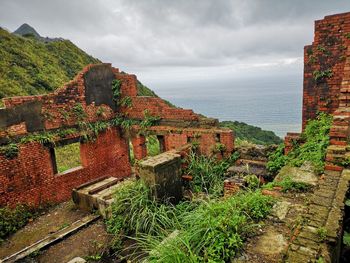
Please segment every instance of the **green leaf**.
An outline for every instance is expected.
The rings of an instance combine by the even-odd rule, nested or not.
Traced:
[[[347,206],[350,206],[350,199],[347,199],[345,202],[346,207]]]
[[[350,246],[350,233],[349,233],[345,231],[344,233],[343,240],[343,244],[347,246]]]

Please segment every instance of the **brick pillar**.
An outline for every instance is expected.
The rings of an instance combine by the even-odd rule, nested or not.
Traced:
[[[224,157],[229,157],[231,155],[234,150],[234,135],[232,131],[228,131],[230,132],[222,132],[220,135],[220,142],[225,145],[226,149],[224,153]]]
[[[145,158],[147,155],[146,138],[142,135],[137,135],[137,136],[132,138],[131,141],[133,146],[134,154],[135,159],[138,160]]]
[[[301,133],[287,133],[287,134],[284,139],[284,146],[285,144],[284,154],[286,155],[293,149],[294,143],[300,143],[301,141]]]

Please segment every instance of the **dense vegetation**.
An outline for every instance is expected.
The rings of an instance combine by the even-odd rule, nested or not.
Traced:
[[[223,121],[219,123],[221,127],[226,127],[231,129],[234,130],[235,134],[235,139],[238,140],[247,141],[256,144],[260,144],[264,145],[269,144],[279,144],[282,142],[281,138],[277,136],[274,132],[270,131],[263,130],[259,127],[254,126],[247,124],[243,122],[233,121]]]
[[[0,207],[0,243],[9,235],[15,232],[20,228],[24,226],[28,221],[29,219],[33,217],[33,214],[30,208],[26,206],[20,205],[15,208],[16,209],[11,209],[7,207]]]
[[[115,237],[115,248],[121,248],[123,236],[129,236],[136,241],[136,245],[141,251],[139,256],[147,256],[147,262],[227,262],[236,255],[243,246],[245,240],[248,236],[253,234],[258,222],[267,216],[274,202],[271,197],[261,195],[260,191],[253,192],[249,191],[224,199],[197,199],[190,202],[185,201],[175,206],[167,203],[158,203],[151,196],[149,190],[141,181],[127,183],[117,191],[112,209],[112,217],[107,221],[108,229]]]
[[[31,36],[23,37],[12,34],[0,28],[0,73],[1,77],[0,82],[0,98],[9,96],[42,94],[52,91],[71,79],[86,65],[92,63],[99,63],[100,61],[86,54],[71,42],[67,40],[58,41],[47,43],[42,42]]]
[[[276,151],[270,155],[269,160],[267,167],[271,174],[275,174],[285,165],[289,165],[298,167],[302,165],[305,161],[311,162],[314,166],[315,172],[320,173],[324,170],[324,163],[326,152],[327,147],[329,144],[329,131],[331,126],[332,118],[331,116],[324,113],[320,113],[317,118],[313,120],[309,120],[303,133],[301,137],[302,143],[294,142],[293,150],[286,156],[284,154],[284,146],[280,145]]]

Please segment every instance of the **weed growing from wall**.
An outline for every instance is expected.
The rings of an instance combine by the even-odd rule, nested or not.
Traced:
[[[267,164],[267,168],[270,173],[274,175],[285,165],[289,165],[299,167],[306,161],[310,162],[314,165],[316,173],[322,173],[324,169],[324,165],[326,150],[329,144],[329,133],[332,121],[332,116],[324,113],[320,113],[315,120],[309,120],[303,133],[302,134],[302,139],[306,142],[300,145],[296,143],[291,152],[286,156],[284,154],[284,149],[282,145],[273,153],[269,156],[269,160]]]
[[[14,143],[10,143],[10,144],[3,146],[0,147],[0,154],[4,155],[6,159],[12,159],[18,156],[19,150],[18,145]]]
[[[121,80],[116,79],[112,81],[112,85],[113,97],[114,102],[117,103],[121,94],[121,84],[122,84]]]

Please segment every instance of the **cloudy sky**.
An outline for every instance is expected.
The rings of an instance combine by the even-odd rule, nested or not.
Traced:
[[[12,31],[25,22],[31,25],[43,36],[68,38],[89,53],[105,62],[112,62],[114,66],[136,74],[144,81],[163,80],[171,78],[194,79],[199,77],[208,78],[215,76],[238,76],[246,74],[276,71],[281,72],[300,71],[302,67],[301,61],[303,46],[312,41],[313,31],[313,21],[326,15],[350,10],[349,0],[195,0],[46,0],[0,0],[0,25]]]

